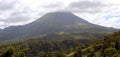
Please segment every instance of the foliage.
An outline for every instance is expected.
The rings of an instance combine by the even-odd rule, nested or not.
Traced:
[[[3,52],[0,56],[1,57],[13,57],[14,49],[12,46],[8,46],[10,47],[6,48],[5,52]]]
[[[110,47],[106,49],[105,48],[104,55],[106,57],[108,56],[109,57],[115,54],[116,52],[117,54],[117,50],[114,48]]]
[[[49,35],[42,37],[46,39],[42,39],[42,40],[38,38],[36,39],[32,39],[25,41],[17,43],[11,44],[11,46],[7,45],[4,45],[0,47],[1,53],[0,57],[120,57],[120,31],[119,31],[104,37],[104,38],[93,40],[92,41],[88,39],[82,39],[72,38],[68,39],[66,38],[70,36],[64,34],[64,33],[54,34],[54,37],[53,35]],[[48,41],[49,37],[53,37],[53,39],[58,37],[63,38],[60,40],[49,40]],[[65,38],[67,39],[64,39]]]

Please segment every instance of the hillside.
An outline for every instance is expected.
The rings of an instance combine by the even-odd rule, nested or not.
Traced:
[[[18,52],[22,52],[26,54],[25,55],[28,57],[32,57],[43,56],[41,55],[40,54],[48,52],[53,53],[51,52],[55,53],[59,52],[63,50],[67,50],[66,51],[77,46],[81,46],[80,45],[89,43],[91,40],[89,40],[89,38],[81,36],[80,37],[81,33],[65,33],[61,32],[59,33],[55,33],[47,34],[40,36],[35,37],[31,39],[24,41],[16,42],[16,41],[12,43],[10,42],[9,42],[6,44],[0,46],[0,49],[3,54],[5,51],[6,50],[9,48],[12,48],[16,50],[14,50],[16,53],[15,57],[16,56],[16,57],[20,55],[16,55],[18,54],[20,53]],[[91,34],[90,38],[92,35],[92,37],[96,37],[97,36],[96,34],[94,35]],[[7,49],[3,49],[6,47],[8,47]],[[84,35],[87,34],[89,33],[84,33]],[[10,47],[7,46],[11,45],[10,46]]]
[[[69,57],[120,57],[120,31],[118,32],[114,32],[114,33],[104,37],[104,38],[98,41],[93,41],[87,46],[85,47],[87,48],[83,48],[79,47],[80,48],[72,52],[67,55]]]
[[[77,39],[73,38],[75,39],[63,40],[51,40],[53,41],[45,40],[46,39],[39,40],[42,38],[33,39],[25,41],[12,44],[6,45],[1,46],[0,48],[1,52],[1,56],[8,56],[8,54],[10,54],[9,56],[21,57],[20,56],[26,57],[24,56],[29,57],[95,57],[93,56],[98,57],[119,57],[120,55],[120,51],[119,53],[120,47],[120,30],[119,32],[115,32],[112,34],[110,34],[101,39],[93,40],[92,41],[88,39]],[[9,46],[10,45],[12,46]]]
[[[70,12],[51,12],[53,13],[48,13],[43,16],[35,21],[33,21],[33,22],[26,25],[20,26],[12,26],[4,29],[0,31],[0,41],[10,40],[14,40],[23,39],[34,37],[39,35],[51,33],[66,32],[70,32],[71,34],[71,32],[75,33],[73,32],[79,32],[77,33],[82,32],[95,32],[99,33],[104,32],[112,32],[117,31],[117,29],[104,27],[102,26],[97,25],[90,23],[87,21],[77,16]]]

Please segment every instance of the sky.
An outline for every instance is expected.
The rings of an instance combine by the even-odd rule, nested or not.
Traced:
[[[109,27],[120,28],[120,0],[103,0],[105,1],[101,0],[0,0],[0,28],[3,28],[1,29],[11,26],[23,25],[31,22],[39,18],[45,14],[49,12],[60,11],[67,11],[71,12],[76,15],[94,24],[97,24],[103,26]]]

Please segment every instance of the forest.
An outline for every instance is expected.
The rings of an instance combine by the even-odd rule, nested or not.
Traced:
[[[36,38],[24,41],[20,42],[15,42],[11,44],[1,45],[0,48],[0,57],[120,57],[120,31],[116,32],[115,32],[107,35],[99,39],[92,39],[92,40],[85,38],[75,38],[76,34],[73,35],[75,36],[71,36],[71,38],[67,35],[66,37],[66,35],[62,33],[62,36],[60,33],[60,35],[57,34],[52,34],[40,37],[36,37]],[[56,37],[60,37],[60,36],[61,35],[61,41],[59,38],[59,40],[55,39],[57,40],[50,40],[47,38],[52,37],[52,38]],[[63,40],[62,38],[67,38],[67,37],[71,39],[67,39]],[[42,38],[46,38],[47,39],[42,39]],[[80,34],[78,33],[77,33],[78,35]]]

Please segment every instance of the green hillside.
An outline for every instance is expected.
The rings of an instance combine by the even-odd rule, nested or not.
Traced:
[[[105,38],[98,41],[93,41],[88,45],[84,48],[78,47],[79,49],[72,52],[67,55],[67,57],[120,57],[120,31],[118,32],[116,32],[107,36],[103,37]]]
[[[62,32],[58,33],[54,33],[40,36],[33,39],[27,40],[26,41],[9,44],[4,45],[0,46],[0,51],[1,57],[22,57],[20,56],[25,57],[119,57],[120,55],[120,31],[118,32],[116,32],[112,34],[110,34],[100,39],[96,39],[90,40],[89,38],[75,38],[76,35],[78,37],[77,34],[80,35],[82,34],[80,33],[64,33]],[[54,40],[51,40],[48,38],[52,38],[54,39],[55,37],[57,38],[61,38],[58,40],[59,39]],[[63,40],[62,38],[67,38]],[[92,33],[91,35],[93,35]],[[69,38],[71,39],[68,39]]]

